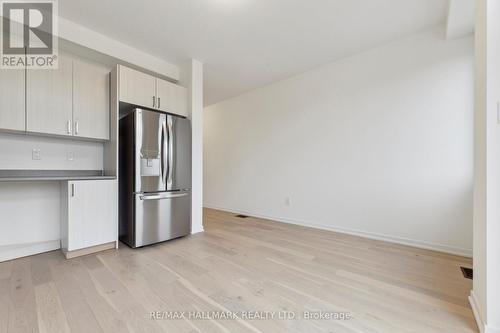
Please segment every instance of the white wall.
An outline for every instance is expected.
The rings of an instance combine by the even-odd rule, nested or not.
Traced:
[[[103,170],[103,142],[81,141],[68,139],[38,136],[23,134],[0,133],[0,169],[24,169],[47,170]],[[32,149],[40,149],[41,160],[32,160]],[[68,160],[68,153],[73,153],[73,161]]]
[[[473,66],[473,37],[445,41],[443,27],[438,27],[345,59],[205,108],[204,147],[204,202],[205,206],[358,234],[456,253],[471,255],[472,244]],[[288,196],[291,204],[285,204]]]
[[[0,262],[14,258],[51,250],[59,248],[60,230],[60,187],[59,182],[39,182],[35,183],[23,182],[0,182]]]
[[[474,124],[474,167],[473,234],[473,259],[474,270],[473,289],[471,292],[471,304],[475,314],[479,327],[483,326],[486,319],[486,204],[486,124],[486,47],[486,19],[484,1],[477,1],[477,7],[476,9],[478,17],[477,22],[482,24],[476,24],[475,31],[475,101]]]
[[[500,15],[500,3],[496,0],[481,0],[476,2],[476,45],[475,128],[474,181],[474,278],[470,301],[481,333],[500,333],[500,326],[500,205],[500,122],[498,105],[500,105],[500,42],[500,23],[497,19]]]
[[[182,67],[181,75],[179,84],[188,87],[189,95],[188,99],[189,119],[191,120],[192,136],[192,162],[191,193],[192,197],[191,212],[191,228],[192,234],[198,233],[204,231],[203,224],[203,63],[195,59],[192,59],[186,63]]]

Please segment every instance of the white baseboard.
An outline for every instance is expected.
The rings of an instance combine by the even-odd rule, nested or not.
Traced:
[[[275,216],[269,216],[237,209],[208,204],[205,204],[204,207],[219,210],[252,216],[265,219],[273,220],[279,222],[292,224],[330,231],[357,236],[394,243],[440,252],[472,258],[472,249],[468,249],[433,243],[417,240],[404,238],[400,237],[375,233],[352,229],[341,228],[303,221],[294,220]]]
[[[480,333],[485,333],[485,324],[483,318],[481,309],[479,306],[473,290],[471,290],[469,298],[469,302],[471,306],[475,320],[480,331]]]
[[[473,290],[472,289],[469,298],[469,302],[471,306],[477,325],[479,329],[480,333],[500,333],[500,329],[498,328],[492,327],[491,325],[487,325],[484,320],[483,313]]]
[[[202,227],[200,228],[192,229],[191,234],[195,234],[199,233],[204,232],[204,228]]]
[[[0,246],[0,262],[11,260],[23,257],[60,249],[60,240],[54,240],[52,241],[41,242],[35,243],[31,243],[11,245]]]

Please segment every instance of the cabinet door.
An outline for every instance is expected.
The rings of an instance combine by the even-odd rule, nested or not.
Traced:
[[[72,135],[72,61],[62,56],[59,59],[59,68],[56,70],[32,69],[27,71],[27,106],[26,110],[27,124],[27,131],[41,133],[61,135]]]
[[[156,87],[156,82],[154,77],[120,65],[119,77],[120,95],[120,101],[150,108],[156,108],[156,99],[155,95]]]
[[[183,87],[178,85],[161,79],[157,79],[157,89],[158,105],[160,110],[171,113],[183,116],[188,116],[187,107],[187,89]]]
[[[24,83],[25,77],[25,71],[21,69],[4,69],[0,71],[0,129],[15,130],[25,131],[25,107],[24,103],[25,97],[25,87]]]
[[[0,69],[0,129],[25,131],[25,69]],[[16,38],[14,34],[11,38]]]
[[[92,180],[90,181],[78,181],[68,182],[68,251],[71,251],[112,242],[117,240],[117,205],[116,180]]]
[[[73,109],[74,135],[80,137],[109,140],[109,120],[110,114],[109,87],[109,70],[99,66],[74,60],[73,63]]]

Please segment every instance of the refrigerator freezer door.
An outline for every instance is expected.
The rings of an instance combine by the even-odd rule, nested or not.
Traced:
[[[191,189],[191,130],[190,121],[184,118],[168,115],[167,120],[168,144],[168,162],[166,182],[167,186],[167,190],[184,190]]]
[[[135,183],[135,193],[142,193],[164,191],[166,190],[166,183],[165,183],[167,148],[166,142],[167,138],[166,125],[167,114],[137,109],[135,112],[135,131],[136,135],[135,144],[135,164],[136,168]]]
[[[190,215],[190,209],[191,199],[190,192],[161,192],[163,193],[139,194],[135,195],[135,247],[139,247],[187,235],[191,232]]]

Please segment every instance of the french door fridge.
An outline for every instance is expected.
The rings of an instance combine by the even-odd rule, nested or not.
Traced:
[[[156,243],[187,235],[191,230],[191,133],[190,120],[164,113],[140,109],[136,109],[120,120],[119,135],[120,235],[120,240],[134,248]]]

